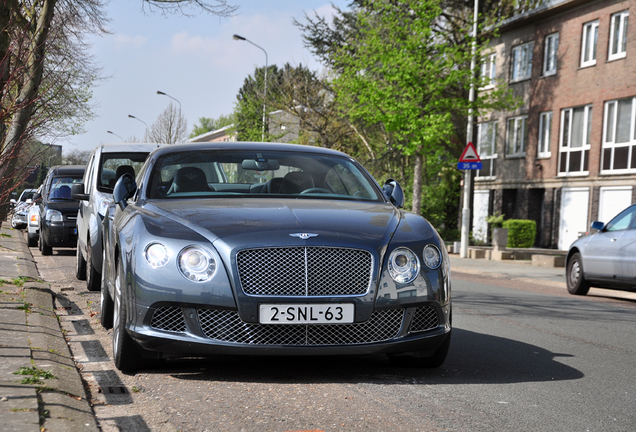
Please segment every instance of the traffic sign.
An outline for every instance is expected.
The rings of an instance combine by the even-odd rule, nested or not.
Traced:
[[[481,160],[472,142],[468,142],[460,158],[459,157],[459,162],[469,162],[467,163],[476,162],[481,162]]]
[[[463,170],[478,170],[482,169],[482,162],[458,162],[457,167],[458,169]]]

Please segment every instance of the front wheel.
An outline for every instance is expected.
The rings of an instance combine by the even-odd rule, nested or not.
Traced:
[[[115,366],[123,372],[130,373],[135,372],[143,366],[143,360],[141,356],[141,350],[132,339],[126,330],[125,326],[127,314],[125,305],[123,299],[125,283],[125,279],[121,257],[119,257],[117,262],[113,310],[113,355]]]
[[[34,247],[38,246],[38,239],[39,235],[36,233],[29,233],[27,234],[28,246],[30,247]]]
[[[586,295],[590,288],[589,282],[584,278],[583,265],[581,256],[579,253],[575,253],[568,262],[566,278],[568,293],[575,295]]]
[[[102,269],[102,277],[100,291],[100,322],[102,326],[106,329],[111,329],[113,326],[113,318],[114,304],[112,299],[108,291],[108,287],[105,279],[106,275],[105,266],[105,251],[103,252]]]
[[[40,235],[39,244],[42,255],[46,256],[52,254],[52,246],[48,245],[46,242],[41,229],[40,231]]]

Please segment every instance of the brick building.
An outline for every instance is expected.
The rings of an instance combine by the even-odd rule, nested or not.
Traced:
[[[476,140],[483,167],[476,175],[473,199],[473,236],[485,240],[487,236],[486,216],[502,212],[507,218],[532,219],[538,223],[536,246],[565,249],[595,220],[607,221],[636,200],[636,25],[627,26],[630,10],[636,6],[636,0],[618,1],[552,0],[541,7],[508,20],[483,56],[482,74],[492,79],[493,85],[507,85],[523,102],[517,110],[506,112],[494,112],[478,119]],[[487,85],[480,92],[489,91]]]

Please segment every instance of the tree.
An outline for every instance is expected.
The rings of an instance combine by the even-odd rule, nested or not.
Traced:
[[[63,163],[66,165],[84,165],[88,164],[91,152],[92,151],[86,150],[88,151],[75,149],[74,150],[68,151],[63,155]]]
[[[38,134],[48,133],[54,136],[78,132],[85,121],[91,117],[90,104],[90,87],[98,77],[97,70],[93,67],[83,38],[87,33],[104,32],[105,16],[103,12],[103,0],[7,0],[0,3],[0,225],[6,217],[10,193],[28,174],[17,162],[17,157],[25,143]],[[229,5],[225,0],[215,0],[208,2],[201,0],[142,0],[142,4],[152,10],[157,9],[163,13],[178,12],[185,14],[190,10],[201,10],[221,16],[231,16],[238,7]]]
[[[223,128],[223,127],[231,125],[236,123],[235,119],[236,115],[233,113],[229,115],[221,115],[217,118],[211,118],[203,117],[199,118],[198,123],[193,126],[193,129],[188,138],[193,138],[200,135]]]
[[[244,84],[239,90],[237,97],[237,102],[235,107],[237,130],[237,138],[241,141],[254,141],[269,140],[269,131],[267,118],[265,121],[265,126],[263,126],[263,106],[271,101],[271,96],[268,92],[266,104],[265,100],[264,87],[265,67],[259,67],[255,69],[254,76],[250,75],[244,80]],[[276,65],[270,65],[267,70],[268,80],[268,84],[277,80],[277,76],[279,71]],[[269,109],[266,108],[266,113],[269,114]]]
[[[179,109],[171,101],[163,112],[159,115],[157,119],[150,127],[146,137],[148,142],[168,144],[173,144],[185,141],[187,134],[187,121]]]

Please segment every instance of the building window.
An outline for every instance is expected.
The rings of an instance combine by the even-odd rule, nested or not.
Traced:
[[[497,128],[498,121],[495,121],[478,124],[478,138],[477,149],[479,156],[482,161],[482,169],[477,171],[476,177],[493,177],[496,175],[495,166],[495,162],[497,157],[496,150]]]
[[[525,155],[527,138],[527,124],[528,116],[519,116],[519,117],[508,118],[507,129],[506,155],[512,157]]]
[[[538,158],[549,158],[551,155],[551,141],[552,115],[552,111],[541,113],[539,119],[539,126],[538,149]]]
[[[613,60],[623,58],[626,56],[626,43],[627,37],[628,11],[622,11],[611,16],[610,29],[610,40],[608,60]]]
[[[601,172],[630,172],[636,169],[636,146],[635,115],[636,107],[635,98],[629,98],[620,100],[610,101],[605,103],[604,117],[603,140],[602,167]]]
[[[511,81],[519,81],[531,78],[532,64],[533,41],[513,48],[512,51],[512,76]]]
[[[482,79],[482,89],[492,88],[495,84],[496,72],[496,54],[490,54],[485,57],[482,62],[481,67],[480,75]]]
[[[548,76],[556,74],[557,68],[557,55],[559,36],[558,32],[553,34],[547,35],[545,39],[544,53],[543,72],[543,76]]]
[[[565,109],[561,111],[560,150],[559,175],[577,175],[587,174],[588,169],[589,153],[591,138],[592,104],[587,106]]]
[[[596,64],[596,49],[598,34],[598,21],[595,21],[584,24],[583,28],[582,41],[581,67],[592,66]]]

